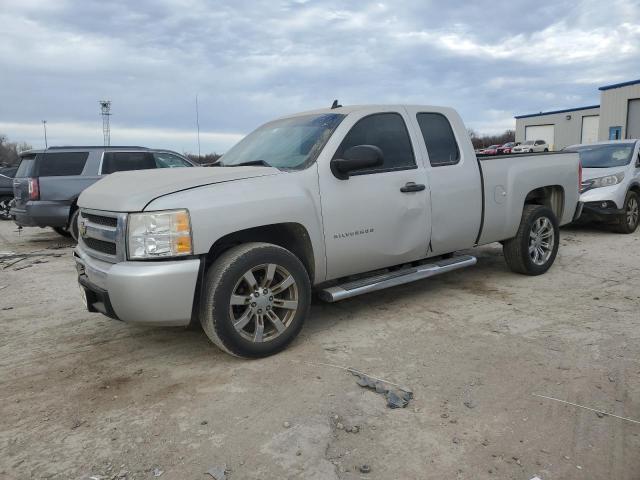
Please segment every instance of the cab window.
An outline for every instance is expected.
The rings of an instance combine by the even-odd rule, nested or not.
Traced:
[[[383,165],[371,169],[361,170],[351,173],[351,175],[359,175],[416,168],[415,158],[410,138],[404,121],[401,115],[397,113],[380,113],[367,116],[358,121],[351,129],[344,139],[333,158],[341,158],[345,151],[352,147],[360,145],[375,145],[383,151]]]
[[[447,118],[443,115],[439,113],[417,113],[417,119],[427,150],[431,166],[435,167],[458,164],[460,159],[460,152],[451,126]]]

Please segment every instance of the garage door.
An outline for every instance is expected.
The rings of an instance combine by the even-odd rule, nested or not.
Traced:
[[[586,144],[593,143],[597,142],[598,138],[599,122],[599,118],[598,114],[593,116],[582,116],[582,125],[581,142],[579,143]]]
[[[539,125],[535,126],[525,126],[525,140],[545,140],[550,146],[549,150],[554,150],[554,125]]]
[[[629,101],[628,106],[627,129],[627,133],[626,138],[631,139],[640,139],[640,99],[633,99]]]

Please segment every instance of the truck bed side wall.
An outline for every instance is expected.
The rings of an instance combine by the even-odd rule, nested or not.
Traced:
[[[528,155],[504,157],[493,157],[489,159],[481,159],[481,163],[485,185],[485,215],[483,229],[479,244],[485,244],[512,238],[516,235],[527,195],[535,189],[550,186],[560,186],[563,191],[563,207],[558,219],[562,226],[572,221],[578,198],[578,156],[573,153],[547,155]]]

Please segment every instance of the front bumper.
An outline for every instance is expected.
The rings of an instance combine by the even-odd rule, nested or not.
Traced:
[[[153,326],[184,326],[190,324],[201,259],[189,259],[174,261],[147,261],[137,262],[127,261],[114,264],[102,261],[90,256],[79,247],[75,248],[74,253],[80,286],[84,289],[87,297],[87,307],[89,311],[98,312],[125,322]]]
[[[15,207],[11,209],[10,213],[14,218],[15,223],[20,226],[57,227],[66,227],[69,221],[70,205],[65,203],[50,201],[28,201],[23,208]]]
[[[586,221],[593,221],[607,223],[617,222],[625,212],[625,210],[617,208],[614,202],[601,202],[587,202],[584,204],[583,213],[581,218]],[[608,206],[603,208],[602,203],[608,204]]]

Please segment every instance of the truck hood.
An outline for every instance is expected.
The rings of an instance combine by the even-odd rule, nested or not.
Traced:
[[[182,168],[167,168],[113,173],[84,190],[78,199],[78,205],[82,208],[118,212],[127,212],[142,211],[148,203],[159,197],[172,193],[202,186],[263,176],[280,174],[280,170],[270,167],[249,166],[245,167],[204,167]]]

